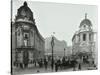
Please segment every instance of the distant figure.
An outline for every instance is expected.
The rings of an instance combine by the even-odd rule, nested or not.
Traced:
[[[81,70],[81,63],[79,63],[79,65],[78,69]]]
[[[35,68],[36,66],[36,60],[34,62],[35,64]]]
[[[45,58],[44,60],[44,65],[46,70],[47,68],[48,62]]]
[[[43,67],[43,62],[41,58],[38,62],[40,68]]]
[[[57,73],[59,65],[59,61],[58,59],[55,63],[55,70]]]
[[[76,65],[77,63],[75,59],[72,61],[73,71],[77,70],[76,69]]]
[[[64,56],[62,59],[62,65],[65,70],[65,66],[66,62]]]
[[[61,70],[62,68],[62,63],[60,59],[58,61],[58,66]]]
[[[58,65],[56,61],[55,66],[55,70],[57,73],[58,69]]]
[[[53,66],[55,61],[54,60],[52,61],[51,59],[51,68],[53,71]]]
[[[38,69],[37,72],[40,72]]]

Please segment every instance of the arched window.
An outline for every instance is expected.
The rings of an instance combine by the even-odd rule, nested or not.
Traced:
[[[83,34],[83,41],[86,41],[86,34]]]

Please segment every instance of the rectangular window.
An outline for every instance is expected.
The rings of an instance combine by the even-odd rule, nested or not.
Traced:
[[[86,41],[86,34],[83,34],[83,41]]]
[[[91,34],[89,34],[89,41],[91,41]]]

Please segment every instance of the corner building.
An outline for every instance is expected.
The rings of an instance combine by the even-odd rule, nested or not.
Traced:
[[[39,59],[44,57],[45,41],[44,39],[39,32],[36,25],[35,24],[35,19],[33,17],[33,13],[29,7],[28,6],[26,2],[24,2],[24,4],[18,9],[16,19],[15,17],[15,21],[16,22],[12,23],[12,65],[17,65],[15,66],[20,67],[21,64],[23,67],[27,67],[29,65],[27,64],[32,64],[34,61],[35,60]]]
[[[87,18],[87,14],[85,14],[85,19],[82,20],[79,27],[79,30],[75,32],[74,36],[73,34],[72,43],[72,52],[74,56],[75,54],[76,58],[81,58],[83,62],[89,61],[90,60],[94,61],[96,58],[96,48],[97,50],[96,45],[96,41],[97,43],[96,38],[97,33],[93,31],[92,24],[92,22]]]

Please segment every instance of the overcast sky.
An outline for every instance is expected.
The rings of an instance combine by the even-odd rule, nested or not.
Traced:
[[[97,31],[97,6],[91,5],[79,5],[73,4],[75,5],[71,4],[55,3],[41,2],[37,2],[29,1],[27,2],[29,7],[32,11],[33,12],[33,16],[35,19],[36,25],[39,31],[44,38],[49,37],[53,34],[54,31],[55,33],[54,37],[55,36],[58,40],[65,40],[69,46],[70,45],[72,44],[72,40],[71,42],[73,36],[76,30],[77,31],[79,28],[80,23],[85,17],[85,13],[87,13],[87,17],[92,23],[94,30]],[[15,18],[16,13],[17,15],[17,9],[21,6],[23,5],[23,1],[17,0],[13,0],[13,21]]]

